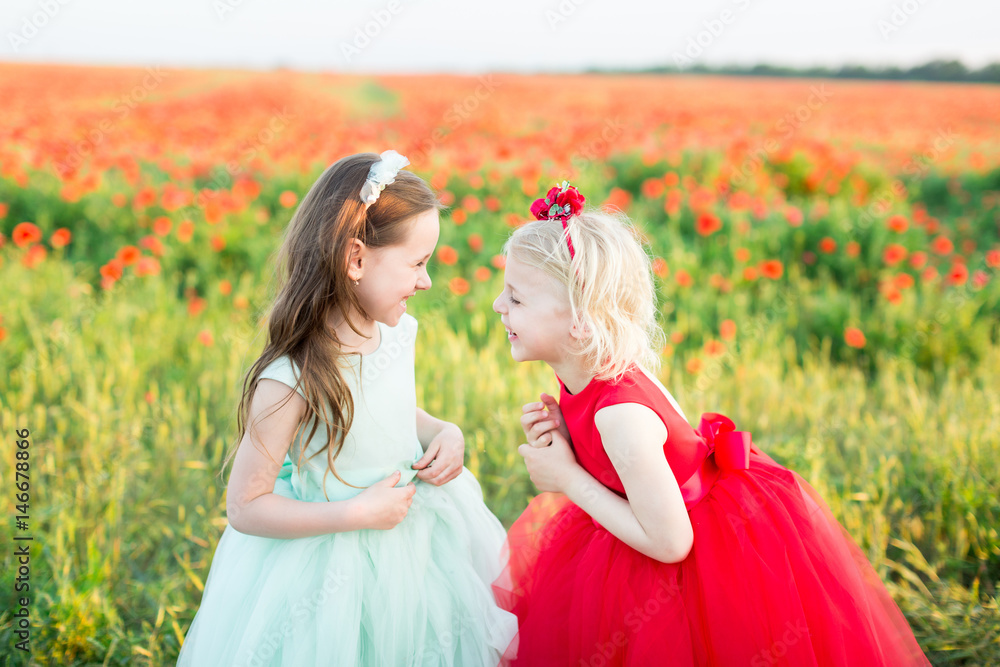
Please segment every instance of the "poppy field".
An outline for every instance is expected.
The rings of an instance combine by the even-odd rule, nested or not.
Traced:
[[[419,401],[430,413],[461,425],[467,441],[467,465],[481,481],[488,506],[509,526],[535,492],[518,455],[520,405],[559,388],[547,366],[514,363],[492,301],[502,286],[502,243],[549,187],[565,179],[578,186],[590,205],[621,209],[643,230],[655,275],[665,339],[659,376],[692,421],[704,411],[725,413],[765,451],[812,483],[877,569],[934,665],[1000,664],[1000,381],[1000,87],[990,85],[688,76],[516,75],[373,77],[286,71],[168,70],[0,64],[0,286],[0,472],[8,519],[1,528],[5,545],[29,545],[27,559],[5,549],[0,614],[0,655],[11,665],[172,665],[200,600],[216,544],[226,524],[223,459],[234,438],[241,377],[263,346],[277,247],[294,209],[323,168],[345,154],[394,148],[443,200],[440,241],[429,270],[435,285],[407,305],[420,322],[416,369]],[[23,609],[30,615],[30,655],[16,647]]]

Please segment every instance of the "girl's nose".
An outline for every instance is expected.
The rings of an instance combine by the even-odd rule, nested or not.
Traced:
[[[501,314],[503,313],[502,308],[502,294],[495,299],[492,305],[494,312]]]
[[[432,282],[426,270],[424,270],[417,280],[416,286],[418,289],[427,290],[432,286]]]

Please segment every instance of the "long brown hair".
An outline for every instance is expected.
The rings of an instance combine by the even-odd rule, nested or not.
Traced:
[[[262,370],[284,354],[295,362],[301,373],[298,383],[308,407],[296,430],[296,437],[311,425],[311,429],[302,442],[307,444],[323,422],[329,443],[310,457],[326,449],[328,470],[345,483],[333,466],[353,421],[354,401],[342,372],[345,354],[336,332],[328,323],[329,314],[335,309],[343,314],[352,330],[363,336],[349,316],[353,313],[368,319],[348,277],[349,249],[356,238],[372,249],[403,243],[411,217],[443,206],[422,178],[400,169],[393,184],[387,185],[376,202],[366,209],[359,196],[372,164],[380,159],[374,152],[344,157],[326,169],[309,190],[287,226],[278,255],[278,291],[267,318],[268,337],[262,353],[244,377],[242,396],[237,416],[238,436],[223,464],[223,470],[234,455],[248,427],[249,410]],[[299,451],[299,466],[305,451],[305,445]]]

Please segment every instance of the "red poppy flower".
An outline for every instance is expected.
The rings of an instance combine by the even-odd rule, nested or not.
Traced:
[[[462,198],[462,208],[471,213],[476,213],[481,210],[481,202],[476,196],[469,194]]]
[[[194,224],[189,220],[184,220],[179,223],[177,229],[177,237],[180,242],[187,243],[191,240],[194,230]]]
[[[50,239],[50,242],[53,248],[59,248],[68,245],[71,239],[71,233],[69,229],[65,228],[60,228],[53,233]]]
[[[112,281],[119,280],[122,275],[124,264],[119,258],[114,258],[110,260],[100,268],[100,275],[104,278]]]
[[[454,265],[458,260],[458,254],[456,250],[450,246],[446,245],[442,245],[438,250],[437,255],[438,259],[442,264],[449,265]]]
[[[48,251],[44,245],[31,245],[22,258],[22,262],[28,269],[32,268],[46,258]]]
[[[710,357],[718,356],[724,353],[726,348],[725,344],[720,341],[714,340],[710,340],[705,342],[704,349],[706,355]]]
[[[820,240],[819,247],[820,251],[826,254],[832,254],[837,249],[837,244],[835,240],[831,237],[827,236]]]
[[[790,206],[785,211],[785,217],[787,221],[791,226],[796,227],[801,226],[803,219],[802,211],[796,207]]]
[[[126,266],[134,264],[141,255],[141,251],[137,247],[130,245],[122,247],[117,253],[117,258]]]
[[[737,328],[735,322],[731,319],[725,319],[720,324],[720,337],[724,340],[732,340],[735,336]]]
[[[922,268],[926,264],[927,260],[927,254],[921,251],[916,251],[910,255],[909,259],[909,263],[913,268],[918,269]]]
[[[932,250],[939,255],[946,255],[952,253],[954,248],[953,242],[945,236],[939,236],[931,243]]]
[[[866,345],[866,339],[864,333],[859,329],[852,327],[845,328],[844,336],[845,342],[848,346],[860,349]]]
[[[902,233],[906,231],[908,227],[908,220],[903,216],[898,214],[890,217],[887,221],[887,227],[892,231],[898,233]]]
[[[135,268],[135,272],[136,276],[158,275],[160,272],[160,265],[158,260],[154,257],[144,256],[137,261]]]
[[[883,260],[887,265],[892,266],[906,258],[908,252],[906,248],[899,244],[889,244],[885,249],[883,255]]]
[[[41,232],[37,225],[30,222],[23,222],[16,225],[12,233],[12,240],[16,246],[21,247],[35,243],[41,240],[42,236]]]
[[[966,283],[968,279],[969,273],[968,269],[965,264],[957,263],[954,263],[951,268],[948,275],[948,283],[954,285],[962,285]]]
[[[454,277],[449,282],[449,289],[456,295],[461,296],[467,294],[470,288],[468,281],[460,277]]]
[[[760,265],[760,271],[763,276],[772,280],[776,280],[783,275],[783,264],[778,260],[767,260]]]
[[[723,228],[719,218],[713,214],[706,212],[699,215],[696,224],[696,229],[699,234],[703,236],[708,236]]]

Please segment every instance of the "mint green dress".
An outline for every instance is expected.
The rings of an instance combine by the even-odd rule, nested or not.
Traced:
[[[417,320],[406,314],[395,328],[379,323],[381,342],[377,350],[362,357],[353,354],[346,377],[355,400],[354,420],[335,464],[338,474],[353,485],[366,487],[401,469],[400,486],[413,480],[417,488],[407,518],[390,530],[369,529],[292,539],[275,539],[243,534],[227,525],[216,549],[199,608],[183,644],[177,664],[182,667],[221,667],[227,665],[306,667],[317,665],[399,667],[409,665],[496,666],[517,631],[516,616],[496,606],[491,585],[503,568],[501,552],[506,532],[484,503],[481,488],[469,469],[441,487],[419,481],[410,466],[424,454],[417,438],[414,357]],[[327,443],[321,427],[308,443],[301,432],[292,444],[274,487],[274,493],[311,503],[348,499],[360,492],[326,473],[326,452],[306,460]],[[261,375],[294,387],[299,369],[285,356],[269,365]],[[302,447],[306,449],[301,468],[296,464]]]

